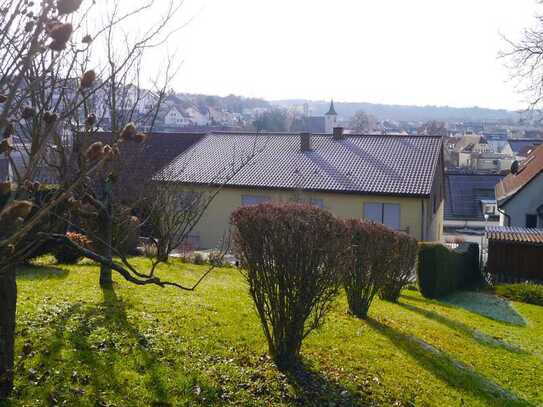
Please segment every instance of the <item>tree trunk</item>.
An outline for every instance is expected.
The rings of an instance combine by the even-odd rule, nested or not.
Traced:
[[[107,213],[103,213],[100,217],[100,223],[99,221],[100,229],[100,238],[102,241],[100,249],[100,254],[105,257],[111,260],[112,258],[112,219]],[[109,265],[101,264],[100,273],[100,286],[107,288],[111,287],[113,282],[112,279],[112,270]]]
[[[14,345],[16,314],[17,290],[15,274],[15,269],[9,269],[4,275],[0,276],[0,401],[5,400],[11,392],[13,386],[14,350]]]
[[[112,251],[113,221],[112,198],[112,188],[110,180],[105,180],[103,187],[102,204],[104,205],[104,209],[100,210],[99,221],[99,234],[102,241],[101,244],[100,254],[111,261],[112,259]],[[100,286],[104,288],[111,288],[113,284],[112,275],[112,270],[110,266],[102,264],[100,271]]]

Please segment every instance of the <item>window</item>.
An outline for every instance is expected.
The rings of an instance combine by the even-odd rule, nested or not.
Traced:
[[[364,206],[364,218],[375,222],[383,224],[393,229],[400,230],[400,204],[367,203]]]
[[[537,228],[537,215],[528,214],[530,215],[526,215],[526,227],[529,228]]]
[[[316,198],[311,198],[310,201],[310,205],[320,208],[320,209],[324,209],[324,202],[322,199]]]
[[[271,198],[267,196],[255,195],[242,195],[241,202],[242,206],[258,205],[259,204],[269,202],[271,201]]]

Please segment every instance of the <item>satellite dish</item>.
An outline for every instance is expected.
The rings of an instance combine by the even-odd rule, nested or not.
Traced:
[[[512,163],[511,168],[511,173],[513,174],[517,174],[519,170],[519,162],[516,160]]]

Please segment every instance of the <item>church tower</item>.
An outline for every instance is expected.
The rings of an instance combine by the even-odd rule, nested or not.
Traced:
[[[337,114],[334,107],[334,103],[332,99],[331,104],[329,110],[325,115],[325,133],[329,134],[334,132],[333,131],[334,127],[336,127],[337,123]]]

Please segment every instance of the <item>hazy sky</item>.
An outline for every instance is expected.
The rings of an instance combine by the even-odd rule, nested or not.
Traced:
[[[301,98],[400,104],[468,106],[503,108],[522,108],[525,97],[517,93],[502,60],[497,59],[497,53],[507,47],[500,35],[517,38],[524,27],[532,26],[538,7],[534,0],[250,0],[187,0],[182,18],[193,20],[169,44],[170,49],[176,48],[184,64],[174,84],[177,91],[225,95],[231,93],[270,99]]]

